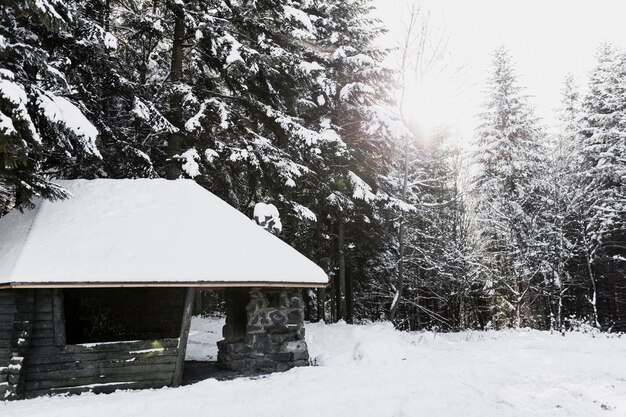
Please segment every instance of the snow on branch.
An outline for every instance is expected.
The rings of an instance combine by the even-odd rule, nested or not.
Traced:
[[[352,187],[353,191],[353,198],[357,199],[362,200],[369,203],[376,200],[376,195],[372,192],[372,188],[368,184],[352,171],[348,171],[348,178]]]
[[[80,109],[68,100],[61,96],[57,96],[49,92],[40,94],[37,101],[38,106],[46,118],[52,122],[62,125],[69,130],[81,140],[81,143],[85,151],[102,159],[102,157],[96,145],[96,139],[98,135],[98,130],[84,115]]]
[[[229,122],[230,112],[226,103],[221,100],[214,98],[206,100],[200,105],[199,111],[185,123],[185,129],[190,132],[201,129],[201,121],[206,118],[209,105],[213,105],[220,119],[220,123],[219,126],[223,129],[228,129],[230,125]]]
[[[296,22],[305,29],[296,29],[292,31],[292,35],[297,39],[303,38],[306,39],[310,39],[314,38],[315,29],[308,14],[301,10],[287,5],[283,5],[283,8],[285,15],[287,18]]]
[[[307,207],[295,202],[293,204],[293,209],[296,214],[297,217],[301,220],[305,220],[313,222],[317,222],[317,217],[313,211]]]
[[[10,80],[14,78],[13,73],[4,69],[0,76],[10,79],[0,79],[0,100],[3,98],[12,104],[11,114],[6,114],[2,119],[0,126],[9,134],[15,131],[12,119],[20,120],[25,122],[27,126],[31,136],[37,143],[41,143],[41,139],[27,110],[26,105],[28,100],[26,92],[21,85]]]
[[[176,132],[179,130],[174,126],[151,104],[146,104],[140,98],[135,98],[132,111],[136,116],[145,121],[151,126],[153,131],[157,133],[171,133]]]

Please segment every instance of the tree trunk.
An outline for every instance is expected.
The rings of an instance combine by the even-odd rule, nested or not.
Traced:
[[[326,321],[326,312],[325,308],[326,292],[326,288],[317,288],[317,317],[318,321]],[[322,222],[318,221],[316,224],[316,234],[315,232],[316,240],[316,244],[318,253],[322,253],[325,248],[323,245],[324,240],[322,237]]]
[[[337,322],[337,308],[338,304],[337,295],[337,278],[334,274],[331,279],[330,296],[330,305],[331,309],[330,322]]]
[[[324,288],[318,288],[317,293],[317,301],[318,321],[326,321],[325,300],[325,295],[326,289]]]
[[[338,284],[338,319],[346,320],[347,318],[346,311],[347,313],[346,304],[346,288],[345,251],[344,220],[340,217],[338,224],[338,253],[339,259]]]
[[[404,212],[401,210],[400,218],[399,241],[398,277],[395,294],[391,304],[389,318],[391,321],[395,320],[398,306],[400,302],[404,285],[404,260],[405,246],[404,237],[405,233]],[[406,198],[408,183],[408,178],[409,164],[408,160],[409,152],[409,140],[408,137],[405,141],[404,158],[404,169],[402,193],[401,197],[403,202],[406,202]]]
[[[586,264],[591,286],[591,293],[592,291],[590,302],[592,306],[592,311],[593,317],[592,315],[593,322],[596,327],[600,328],[598,319],[597,304],[597,290],[595,278],[592,265],[591,260],[587,254],[586,256]]]
[[[195,315],[199,315],[203,313],[203,291],[196,291],[195,294],[193,310],[193,314]]]
[[[181,167],[178,158],[181,152],[181,133],[183,117],[182,110],[182,95],[179,90],[178,85],[182,78],[183,72],[183,43],[185,31],[184,10],[184,6],[178,3],[174,3],[172,9],[175,19],[172,47],[170,79],[171,85],[174,90],[171,94],[170,99],[170,121],[177,130],[169,134],[167,145],[167,151],[168,161],[166,174],[168,179],[177,179],[180,175]]]
[[[110,2],[112,0],[106,0],[105,3],[105,10],[103,26],[105,31],[109,32],[110,30],[110,9],[111,11]]]
[[[354,303],[353,282],[353,278],[352,269],[348,268],[346,271],[346,321],[349,323],[353,323],[354,315]]]

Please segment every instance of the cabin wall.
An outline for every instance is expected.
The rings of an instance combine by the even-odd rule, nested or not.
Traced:
[[[63,291],[46,289],[26,290],[0,290],[0,328],[10,328],[10,333],[0,330],[0,371],[0,381],[7,380],[5,385],[0,385],[1,398],[28,398],[54,393],[111,392],[117,389],[159,388],[171,384],[179,351],[177,338],[163,337],[145,340],[105,342],[97,343],[65,344],[65,326],[63,310]],[[143,305],[149,312],[156,305],[161,305],[162,311],[153,317],[154,323],[147,327],[152,335],[158,333],[159,321],[163,327],[177,320],[179,330],[182,310],[181,290],[173,289],[161,289],[152,292],[146,297],[130,300],[128,289],[118,289],[118,294],[108,294],[118,300],[120,305],[129,305],[125,314],[131,314],[128,310],[141,310]],[[146,321],[147,313],[130,317],[130,323]],[[162,316],[169,317],[164,324],[158,318]],[[169,334],[174,330],[167,328],[164,333]]]
[[[11,399],[20,398],[23,393],[24,372],[23,359],[30,345],[35,312],[34,307],[34,291],[30,290],[21,291],[9,290],[0,290],[0,399]]]
[[[77,393],[89,391],[98,393],[109,392],[119,389],[159,388],[171,384],[178,354],[178,339],[164,339],[151,341],[138,341],[77,345],[67,345],[63,348],[53,347],[39,347],[30,351],[25,361],[24,397],[29,398],[54,393]]]

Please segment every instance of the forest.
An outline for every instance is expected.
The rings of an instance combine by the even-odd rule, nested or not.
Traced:
[[[69,196],[54,180],[82,178],[190,178],[252,218],[256,203],[274,204],[281,218],[269,229],[322,267],[332,279],[327,289],[303,290],[307,319],[348,322],[390,320],[400,329],[460,330],[523,327],[561,331],[588,326],[608,331],[626,331],[626,51],[607,42],[597,48],[595,67],[581,86],[571,77],[564,78],[558,132],[544,127],[516,73],[514,57],[503,47],[494,51],[478,129],[472,133],[472,147],[452,145],[448,129],[426,135],[402,110],[407,93],[402,66],[389,65],[386,57],[395,51],[376,42],[387,29],[370,13],[372,3],[360,0],[2,0],[0,18],[0,214],[29,207],[37,198],[61,199]],[[186,216],[185,200],[172,218]]]

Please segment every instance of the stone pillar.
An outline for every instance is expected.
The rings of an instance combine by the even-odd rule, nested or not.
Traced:
[[[304,312],[300,289],[267,289],[253,288],[248,290],[237,290],[248,292],[247,303],[242,303],[246,299],[240,294],[228,295],[227,321],[223,331],[225,340],[218,342],[218,364],[223,368],[236,371],[267,372],[283,371],[296,366],[307,366],[309,357],[307,346],[304,340]],[[244,329],[235,317],[243,315],[244,310],[246,321]]]

